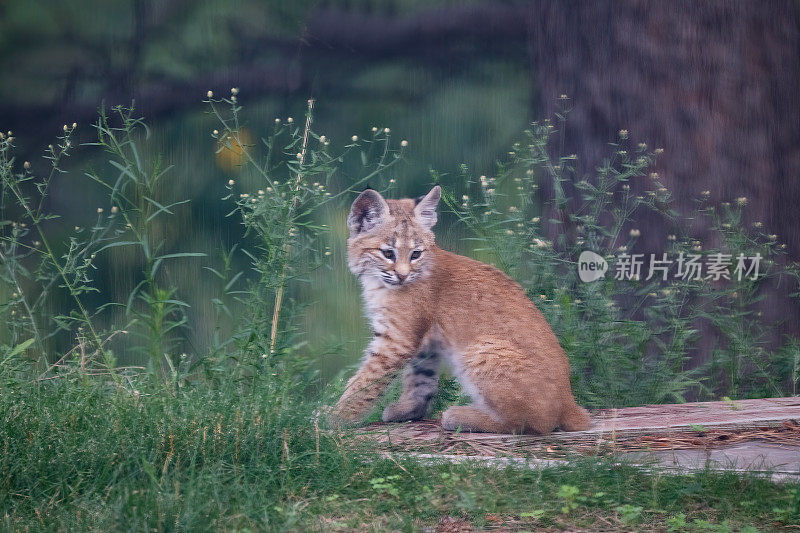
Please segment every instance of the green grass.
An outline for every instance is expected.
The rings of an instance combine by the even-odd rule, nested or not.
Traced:
[[[747,526],[770,530],[800,521],[800,485],[777,485],[758,477],[706,472],[688,476],[648,475],[632,467],[581,459],[567,467],[539,470],[487,468],[475,465],[428,465],[406,458],[385,459],[343,443],[339,435],[316,429],[313,414],[314,402],[301,401],[294,381],[267,371],[253,379],[217,386],[188,382],[172,389],[135,382],[137,394],[97,380],[83,380],[77,372],[46,381],[8,381],[0,393],[0,515],[4,530],[316,530],[343,529],[383,531],[389,529],[412,530],[437,523],[444,516],[462,517],[478,528],[504,523],[519,529],[579,527],[683,527],[688,531],[711,525],[719,531],[740,530]]]

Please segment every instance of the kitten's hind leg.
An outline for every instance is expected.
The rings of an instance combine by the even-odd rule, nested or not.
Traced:
[[[388,405],[383,412],[382,419],[386,422],[397,422],[421,419],[427,414],[431,400],[438,387],[439,368],[440,362],[439,354],[434,351],[422,351],[409,363],[403,374],[403,390],[398,401]]]
[[[447,409],[442,415],[441,422],[443,429],[451,431],[459,430],[469,432],[510,433],[514,431],[513,425],[497,420],[493,415],[486,410],[480,408],[473,405],[466,406],[453,406]]]

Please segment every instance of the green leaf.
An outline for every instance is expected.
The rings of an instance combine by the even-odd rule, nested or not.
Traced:
[[[106,245],[99,249],[97,253],[101,252],[109,248],[124,246],[135,245],[141,245],[141,241],[118,241]]]
[[[134,182],[138,182],[136,177],[131,171],[129,167],[126,167],[113,160],[110,160],[109,163],[118,169],[124,174],[130,177]]]
[[[19,354],[23,352],[30,346],[34,343],[35,339],[31,338],[19,344],[10,350],[7,356],[3,361],[3,365],[10,359]]]

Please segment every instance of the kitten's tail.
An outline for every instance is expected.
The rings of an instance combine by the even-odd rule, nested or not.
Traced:
[[[561,421],[559,425],[564,431],[581,431],[589,429],[591,422],[590,417],[587,411],[572,401],[570,405],[567,407],[562,415]]]

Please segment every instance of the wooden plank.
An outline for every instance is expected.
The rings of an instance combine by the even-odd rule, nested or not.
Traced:
[[[485,441],[524,442],[594,440],[614,440],[625,436],[646,435],[659,435],[702,430],[726,430],[776,426],[788,421],[800,421],[800,397],[741,400],[730,402],[699,402],[679,404],[651,405],[627,408],[598,410],[592,413],[592,425],[589,430],[576,432],[554,432],[548,436],[477,433],[469,434],[469,439],[475,442]],[[435,420],[397,424],[376,423],[360,430],[359,434],[373,436],[390,440],[438,441],[444,438],[453,438],[456,433],[443,431]]]
[[[701,426],[706,429],[727,429],[752,427],[762,425],[777,425],[788,420],[800,420],[800,397],[755,399],[749,400],[687,403],[683,404],[651,405],[619,409],[605,409],[592,414],[592,427],[587,431],[570,433],[574,436],[610,433],[624,434],[661,433],[679,430],[690,430],[697,426]]]
[[[397,454],[417,457],[423,460],[456,462],[473,461],[487,465],[539,468],[568,464],[569,457],[577,455],[608,456],[648,470],[687,472],[709,469],[762,473],[777,481],[797,481],[800,477],[800,397],[719,402],[702,402],[599,410],[592,413],[592,427],[582,432],[555,432],[547,436],[452,432],[443,430],[436,419],[399,424],[378,423],[355,431],[350,437],[383,454]]]

